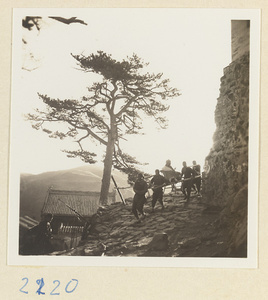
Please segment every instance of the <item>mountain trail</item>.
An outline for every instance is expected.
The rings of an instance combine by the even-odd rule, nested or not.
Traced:
[[[127,204],[117,203],[107,206],[100,207],[96,215],[93,216],[91,229],[87,238],[76,248],[62,255],[79,256],[136,256],[140,257],[144,256],[157,257],[219,257],[226,256],[227,250],[227,246],[225,238],[217,227],[217,221],[219,217],[219,210],[209,207],[202,202],[202,198],[192,195],[188,205],[183,198],[183,195],[164,195],[164,202],[165,208],[163,211],[158,203],[153,213],[151,207],[151,198],[147,199],[144,209],[146,216],[139,224],[131,212],[132,200],[127,200]]]

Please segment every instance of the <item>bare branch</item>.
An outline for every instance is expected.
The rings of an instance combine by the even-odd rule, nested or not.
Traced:
[[[85,25],[87,25],[87,23],[86,23],[82,20],[76,18],[78,17],[72,17],[68,19],[61,17],[55,17],[51,16],[48,18],[50,18],[63,23],[68,25],[72,23],[79,23]]]
[[[102,144],[107,146],[107,142],[100,137],[96,134],[89,128],[77,125],[78,124],[75,124],[71,121],[67,120],[66,122],[78,129],[86,130],[90,135]]]

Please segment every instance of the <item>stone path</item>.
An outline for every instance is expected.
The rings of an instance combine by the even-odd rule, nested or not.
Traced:
[[[225,250],[226,244],[223,237],[216,231],[216,221],[219,215],[219,211],[211,211],[202,203],[202,199],[192,196],[187,206],[182,194],[175,197],[169,196],[165,196],[164,201],[165,208],[163,211],[158,203],[153,214],[151,211],[151,199],[148,199],[144,209],[146,217],[141,223],[137,223],[131,212],[132,201],[127,201],[127,205],[120,203],[116,203],[112,205],[99,208],[98,212],[93,219],[93,224],[88,237],[80,246],[64,255],[97,256],[159,256],[174,257],[178,256],[185,257],[205,257],[226,256]]]

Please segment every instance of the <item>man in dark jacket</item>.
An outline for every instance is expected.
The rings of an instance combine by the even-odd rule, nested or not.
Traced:
[[[43,215],[41,222],[36,226],[35,226],[27,231],[23,238],[24,240],[24,245],[22,246],[21,253],[25,255],[44,255],[49,253],[53,251],[53,248],[51,244],[52,232],[51,223],[53,219],[53,218],[52,214],[48,214],[44,216]]]
[[[187,199],[187,202],[189,202],[191,192],[192,184],[192,179],[194,175],[194,171],[189,167],[187,167],[187,165],[185,161],[183,163],[183,167],[181,171],[182,177],[183,178],[182,185],[182,191],[185,196],[184,200],[185,199]]]
[[[138,178],[135,183],[133,189],[135,193],[133,200],[132,211],[132,212],[138,221],[140,221],[140,219],[138,213],[140,213],[144,219],[145,215],[145,214],[143,211],[143,207],[146,201],[145,195],[148,190],[148,186],[144,179],[142,174],[140,172],[138,175]]]
[[[51,223],[53,219],[53,215],[51,214],[49,214],[44,216],[38,226],[39,227],[38,232],[38,234],[35,241],[36,245],[39,250],[38,249],[39,254],[46,254],[52,252],[53,250],[51,243],[52,234],[52,230]]]
[[[158,168],[157,170],[156,168],[154,177],[151,179],[150,184],[151,187],[153,191],[152,202],[152,210],[153,212],[157,201],[157,199],[164,210],[163,199],[163,186],[164,186],[169,182],[161,175],[160,174]]]

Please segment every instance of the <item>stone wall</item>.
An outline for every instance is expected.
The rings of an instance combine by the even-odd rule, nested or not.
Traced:
[[[236,58],[229,66],[224,69],[224,75],[221,79],[220,94],[216,104],[215,116],[216,130],[213,137],[213,146],[209,154],[206,159],[210,167],[209,173],[204,177],[202,186],[203,192],[203,199],[210,205],[220,207],[222,210],[218,225],[220,230],[224,232],[228,241],[228,251],[230,255],[243,257],[247,255],[247,208],[248,200],[247,196],[248,188],[248,142],[249,138],[248,134],[249,120],[249,54],[248,50],[249,28],[247,27],[247,21],[240,21],[243,23],[236,23],[232,24],[232,57]]]

